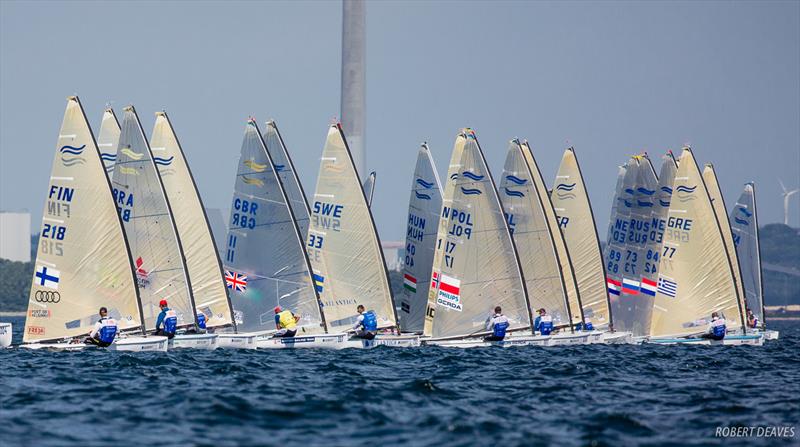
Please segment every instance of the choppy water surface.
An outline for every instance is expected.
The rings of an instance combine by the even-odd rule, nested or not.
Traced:
[[[591,346],[548,348],[413,349],[257,351],[187,351],[129,354],[100,351],[74,352],[36,352],[14,349],[0,351],[0,445],[295,445],[493,445],[586,444],[615,445],[637,443],[686,445],[731,444],[797,445],[799,441],[800,327],[797,323],[774,323],[782,338],[759,347]],[[715,439],[716,426],[796,426],[794,439]],[[13,319],[17,339],[24,319]]]

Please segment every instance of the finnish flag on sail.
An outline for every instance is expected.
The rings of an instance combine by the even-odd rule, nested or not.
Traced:
[[[58,290],[58,286],[60,275],[60,271],[54,269],[39,265],[37,265],[36,270],[35,277],[35,281],[37,285]]]

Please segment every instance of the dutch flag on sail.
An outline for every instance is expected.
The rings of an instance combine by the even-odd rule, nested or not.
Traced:
[[[657,287],[658,292],[670,297],[675,298],[677,294],[677,283],[663,276],[659,276],[658,281]]]
[[[607,284],[608,292],[613,295],[619,296],[620,295],[620,291],[622,284],[618,281],[615,280],[610,277],[607,277]]]
[[[646,278],[641,278],[641,287],[640,289],[641,293],[645,294],[649,296],[655,296],[658,289],[657,284],[655,281],[650,280]]]
[[[640,288],[640,283],[637,281],[631,279],[623,278],[622,285],[622,292],[632,295],[638,295]]]

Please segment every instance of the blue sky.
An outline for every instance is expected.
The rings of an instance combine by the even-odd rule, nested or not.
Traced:
[[[408,196],[418,143],[428,140],[442,176],[458,128],[474,127],[496,178],[501,171],[509,138],[529,139],[546,178],[553,179],[563,149],[569,144],[576,146],[602,237],[605,233],[617,167],[630,154],[646,149],[656,160],[663,151],[691,143],[700,162],[714,162],[728,206],[735,201],[745,181],[757,181],[761,223],[782,221],[782,203],[777,177],[794,188],[800,184],[800,2],[370,2],[367,7],[367,165],[379,173],[373,209],[383,240],[403,239]],[[308,193],[313,190],[327,126],[339,111],[341,2],[4,2],[0,2],[0,209],[32,211],[35,230],[39,226],[53,151],[67,95],[79,94],[97,133],[102,110],[108,101],[118,110],[129,102],[136,106],[149,134],[156,110],[166,109],[181,140],[207,207],[228,208],[246,118],[276,119]],[[800,225],[800,202],[795,196],[791,205],[793,226]]]

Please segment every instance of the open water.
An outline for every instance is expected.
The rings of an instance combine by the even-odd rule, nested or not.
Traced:
[[[781,338],[762,347],[588,346],[558,348],[396,349],[381,347],[373,350],[193,351],[130,354],[99,351],[75,352],[36,352],[14,349],[0,351],[0,446],[95,445],[285,445],[295,447],[310,445],[375,446],[398,445],[446,446],[519,445],[800,445],[800,325],[796,322],[775,322],[772,327],[781,331]],[[716,438],[717,427],[760,427],[764,434],[776,434],[774,427],[792,427],[793,436],[781,438]],[[12,317],[18,343],[24,319]]]

